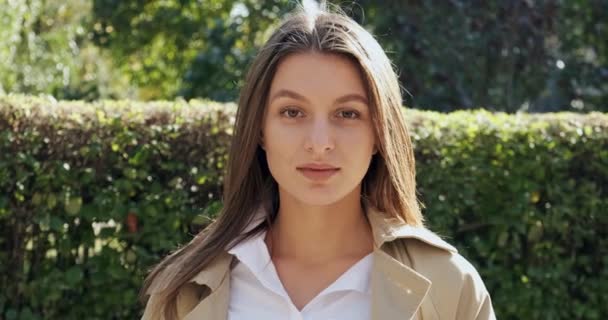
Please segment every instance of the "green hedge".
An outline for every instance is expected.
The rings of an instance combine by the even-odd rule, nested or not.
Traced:
[[[234,104],[223,105],[205,101],[140,103],[127,101],[59,102],[43,97],[2,96],[0,104],[0,319],[138,319],[143,307],[135,299],[147,269],[175,246],[185,243],[217,213],[220,206],[222,175],[234,112]],[[478,268],[492,295],[499,319],[598,319],[608,313],[608,220],[605,209],[608,204],[608,114],[494,114],[480,110],[443,114],[406,109],[417,156],[419,189],[429,227],[448,238]]]

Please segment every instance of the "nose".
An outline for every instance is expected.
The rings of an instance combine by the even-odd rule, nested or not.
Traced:
[[[305,144],[306,151],[313,153],[315,156],[322,155],[334,149],[335,147],[335,139],[334,139],[331,125],[327,119],[316,119],[309,128],[309,130]]]

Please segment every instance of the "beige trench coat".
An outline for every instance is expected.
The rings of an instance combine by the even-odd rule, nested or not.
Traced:
[[[475,268],[457,252],[455,248],[427,229],[409,226],[394,219],[387,219],[380,211],[368,206],[366,210],[373,234],[375,244],[371,280],[371,320],[403,320],[408,319],[431,320],[480,320],[495,319],[490,296],[483,282]],[[188,320],[223,320],[227,318],[230,284],[230,265],[234,256],[225,252],[180,289],[177,302],[179,319]],[[146,305],[142,320],[164,319],[155,309],[155,294],[152,294]]]

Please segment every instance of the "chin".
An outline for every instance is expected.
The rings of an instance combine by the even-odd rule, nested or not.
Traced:
[[[294,193],[290,192],[293,198],[295,198],[299,202],[311,206],[325,206],[333,204],[341,200],[344,197],[340,197],[340,193],[334,190],[330,190],[325,188],[308,188],[305,190],[298,190]]]

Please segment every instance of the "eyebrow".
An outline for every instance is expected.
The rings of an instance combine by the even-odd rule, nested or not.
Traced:
[[[271,102],[278,98],[282,97],[286,97],[291,98],[305,102],[310,102],[307,98],[302,95],[290,90],[282,89],[277,92],[271,97],[270,102]],[[355,93],[351,93],[338,98],[335,101],[335,103],[342,103],[351,101],[356,100],[354,101],[359,101],[365,104],[369,103],[367,99],[363,96]]]

